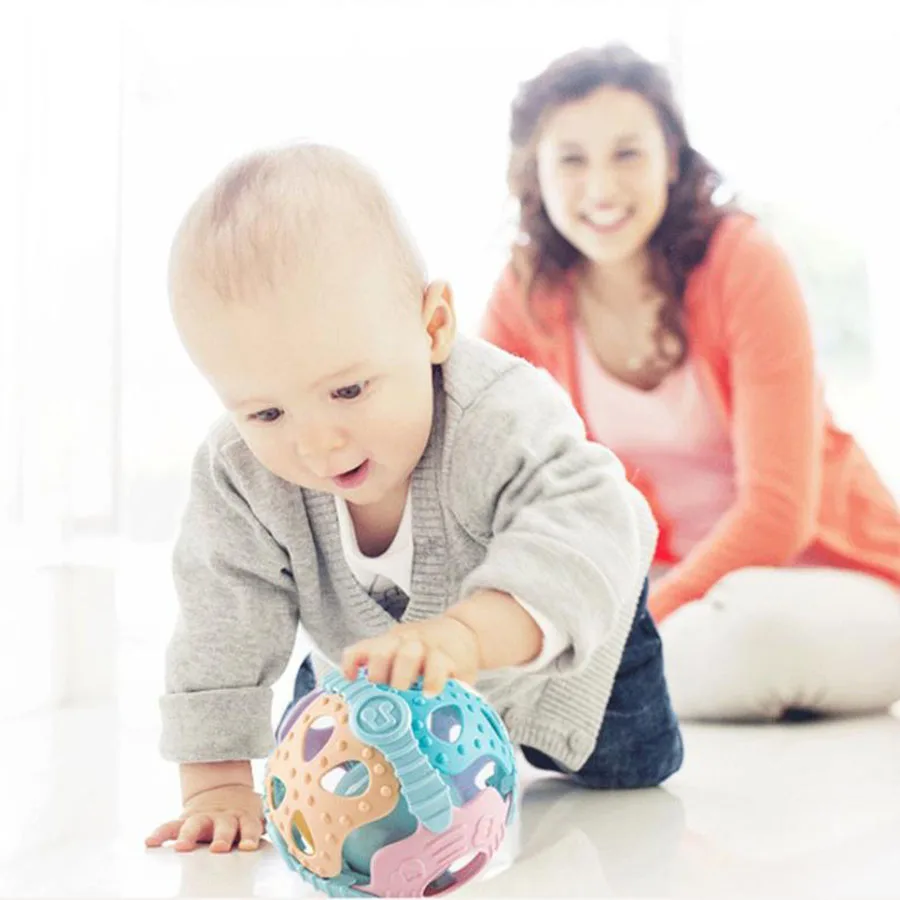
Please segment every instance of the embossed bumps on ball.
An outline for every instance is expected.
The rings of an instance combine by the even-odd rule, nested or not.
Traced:
[[[354,683],[333,671],[324,678],[321,687],[299,700],[286,716],[278,732],[278,744],[266,767],[264,797],[268,833],[290,867],[313,886],[334,897],[431,897],[451,892],[476,877],[500,846],[516,807],[517,778],[514,749],[499,716],[483,699],[454,680],[436,697],[424,697],[420,682],[406,692],[370,683],[362,673]]]

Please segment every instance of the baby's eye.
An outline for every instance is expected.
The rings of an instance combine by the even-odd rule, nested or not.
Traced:
[[[342,387],[334,391],[331,395],[333,399],[338,400],[349,401],[357,399],[362,395],[368,386],[369,381],[365,381]]]
[[[275,408],[270,408],[248,415],[249,420],[265,423],[272,423],[278,420],[283,414],[282,410]]]
[[[576,154],[569,154],[563,156],[561,159],[561,163],[566,166],[573,166],[583,165],[586,161],[584,156]]]
[[[631,147],[629,148],[620,148],[616,153],[616,158],[620,160],[629,160],[634,159],[640,156],[640,151],[636,148]]]

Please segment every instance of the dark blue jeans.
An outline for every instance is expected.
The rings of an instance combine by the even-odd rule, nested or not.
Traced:
[[[683,762],[683,745],[679,725],[671,704],[664,676],[661,640],[647,608],[648,584],[645,580],[639,604],[627,639],[594,751],[582,768],[570,775],[579,783],[595,789],[620,789],[656,786],[678,770]],[[315,688],[316,682],[311,660],[307,656],[295,677],[294,702]],[[522,751],[530,764],[543,770],[566,771],[555,760],[535,748],[523,746]]]

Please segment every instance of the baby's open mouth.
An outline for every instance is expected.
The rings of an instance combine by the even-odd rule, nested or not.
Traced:
[[[345,489],[352,489],[360,486],[366,478],[368,474],[370,466],[370,461],[366,460],[352,469],[333,477],[332,480],[338,487]]]

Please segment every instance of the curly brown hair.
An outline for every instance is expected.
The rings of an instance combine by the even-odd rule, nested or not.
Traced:
[[[513,264],[532,301],[536,284],[553,285],[585,258],[552,224],[543,203],[537,173],[536,146],[548,114],[567,103],[582,99],[605,85],[638,93],[653,106],[678,168],[677,180],[670,186],[666,210],[648,243],[651,279],[664,298],[655,335],[659,360],[669,371],[680,365],[687,355],[687,341],[683,321],[683,296],[689,273],[703,260],[716,225],[734,208],[733,200],[721,205],[712,200],[724,181],[716,169],[690,144],[667,70],[621,44],[613,44],[597,49],[582,49],[560,57],[535,77],[522,84],[512,104],[510,130],[511,152],[507,175],[509,190],[518,203],[518,236],[513,249]],[[665,336],[672,335],[678,343],[675,353],[664,351]]]

